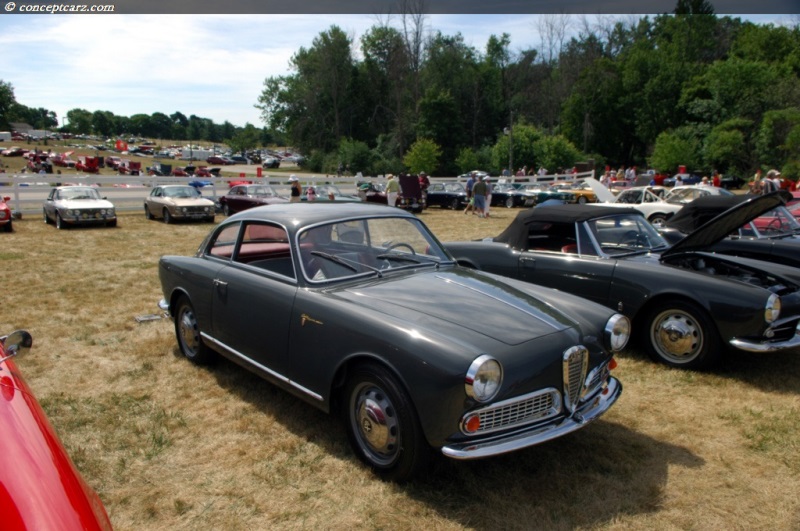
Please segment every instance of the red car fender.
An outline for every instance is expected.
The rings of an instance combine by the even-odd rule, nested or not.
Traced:
[[[2,518],[2,527],[5,531],[34,529],[85,530],[111,530],[112,526],[101,500],[82,478],[69,457],[41,407],[22,378],[12,359],[0,363],[0,514]],[[0,345],[0,358],[5,357],[5,352]]]

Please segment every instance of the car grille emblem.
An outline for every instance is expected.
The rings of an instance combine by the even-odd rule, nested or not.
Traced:
[[[588,367],[588,352],[586,348],[582,346],[575,346],[565,351],[563,357],[563,372],[564,398],[564,403],[566,407],[570,412],[574,411],[577,405],[584,393],[584,384]]]

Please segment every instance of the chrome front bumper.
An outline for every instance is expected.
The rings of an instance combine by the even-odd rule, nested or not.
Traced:
[[[545,442],[565,435],[580,429],[601,416],[617,401],[622,391],[622,385],[616,378],[611,377],[605,390],[569,417],[562,419],[557,423],[552,423],[517,432],[510,435],[496,437],[444,446],[441,451],[445,456],[456,459],[463,460],[488,457],[519,450]]]
[[[758,341],[734,338],[729,341],[730,345],[738,349],[749,352],[758,353],[764,353],[780,351],[800,346],[800,334],[796,333],[792,338],[784,341],[774,342]]]

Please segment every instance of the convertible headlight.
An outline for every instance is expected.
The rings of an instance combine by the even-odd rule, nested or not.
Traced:
[[[767,301],[765,308],[764,318],[767,323],[771,323],[778,319],[781,309],[781,301],[779,296],[775,294],[771,294]]]
[[[606,347],[613,352],[621,351],[627,344],[630,338],[631,328],[630,320],[626,317],[620,314],[614,314],[607,322],[604,330]]]
[[[500,363],[489,355],[481,355],[473,361],[467,372],[465,379],[465,388],[467,395],[479,402],[487,402],[494,398],[498,392],[502,383],[502,367]]]

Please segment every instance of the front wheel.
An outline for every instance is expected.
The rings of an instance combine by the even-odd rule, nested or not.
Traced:
[[[222,208],[223,213],[226,217],[231,215],[231,210],[227,203],[225,203]]]
[[[509,196],[505,201],[505,207],[508,208],[513,208],[514,206],[514,201],[513,197]]]
[[[51,221],[47,214],[46,210],[43,209],[43,217],[44,223],[48,225],[51,224]]]
[[[404,390],[391,373],[382,366],[370,364],[358,367],[353,372],[346,385],[343,418],[349,441],[358,457],[384,479],[401,482],[411,479],[426,469],[430,456],[430,450],[424,437],[413,405]]]
[[[66,225],[61,216],[57,211],[56,215],[56,219],[55,224],[57,229],[62,230],[66,228]]]
[[[173,219],[168,209],[165,208],[163,211],[163,217],[165,224],[169,224],[173,223]]]
[[[455,198],[451,200],[450,208],[453,210],[459,210],[460,208],[460,204],[458,198]]]
[[[579,196],[577,200],[578,203],[581,204],[586,204],[588,201],[587,197],[583,196]]]
[[[174,325],[177,339],[180,350],[183,355],[192,362],[199,365],[205,365],[213,361],[215,357],[213,351],[203,343],[200,335],[200,331],[195,312],[191,303],[186,296],[182,296],[176,305],[176,310],[174,314]]]
[[[652,358],[673,367],[688,369],[705,369],[717,361],[720,356],[721,341],[713,322],[703,309],[688,301],[675,300],[663,302],[653,307],[645,316],[642,331],[643,346]]]

